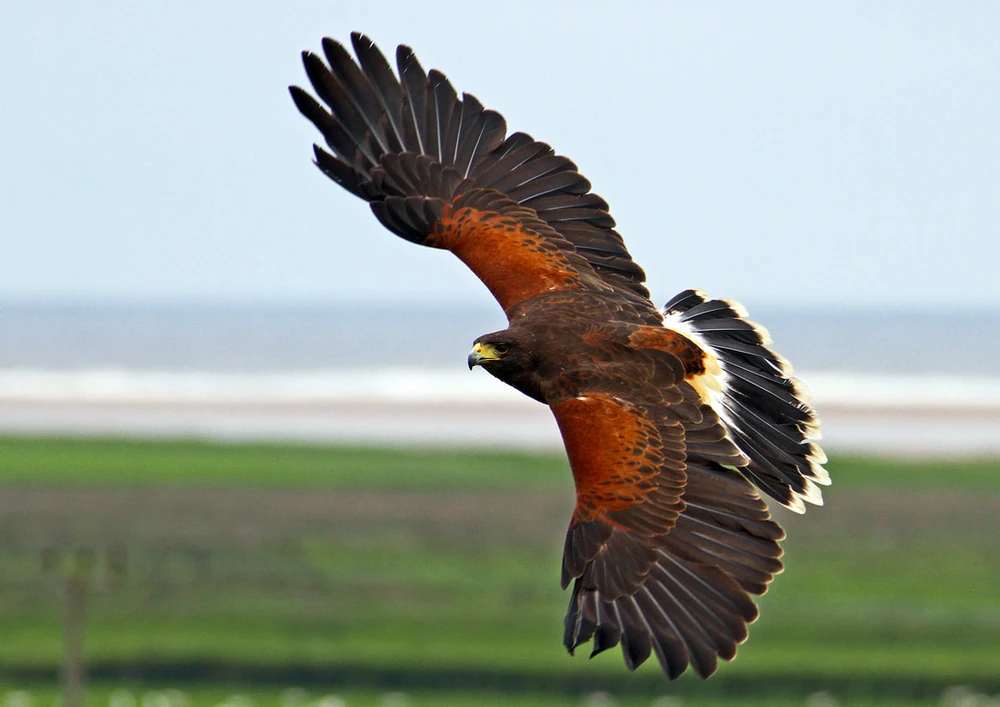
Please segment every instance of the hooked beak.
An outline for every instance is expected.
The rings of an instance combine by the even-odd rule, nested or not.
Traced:
[[[491,345],[476,343],[468,356],[468,366],[471,371],[475,366],[480,365],[487,361],[499,360],[499,356],[495,351]]]

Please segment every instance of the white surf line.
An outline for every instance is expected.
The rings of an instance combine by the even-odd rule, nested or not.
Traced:
[[[515,406],[532,402],[481,371],[395,368],[261,372],[163,371],[112,369],[52,370],[21,368],[0,369],[0,402],[29,402],[227,405],[254,404],[336,404],[437,405],[490,403]],[[942,374],[902,375],[817,371],[795,373],[806,384],[821,415],[824,407],[857,410],[980,410],[1000,412],[1000,378],[951,376]]]

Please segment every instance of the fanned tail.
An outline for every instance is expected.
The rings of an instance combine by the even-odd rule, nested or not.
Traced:
[[[789,509],[803,514],[806,502],[822,506],[822,496],[818,485],[830,485],[830,478],[823,466],[827,459],[817,442],[820,438],[818,417],[809,403],[810,396],[801,382],[795,378],[787,361],[769,348],[770,338],[766,330],[749,320],[742,306],[730,300],[709,299],[705,293],[689,289],[674,297],[663,309],[664,325],[686,336],[717,359],[721,369],[720,391],[712,393],[712,404],[738,447],[751,461],[741,469],[760,489]]]

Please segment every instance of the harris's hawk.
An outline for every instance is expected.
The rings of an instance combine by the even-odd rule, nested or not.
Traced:
[[[782,567],[779,540],[783,538],[757,488],[795,512],[822,501],[818,484],[828,484],[816,415],[787,362],[769,348],[768,336],[736,303],[687,289],[658,310],[650,300],[643,270],[631,259],[605,203],[571,161],[523,132],[507,133],[504,118],[467,93],[459,97],[443,73],[424,70],[408,46],[396,49],[398,77],[372,41],[355,32],[352,42],[356,60],[340,42],[323,39],[323,55],[303,53],[306,72],[320,102],[298,87],[289,89],[297,107],[323,134],[328,150],[315,145],[316,165],[340,186],[368,202],[377,219],[393,233],[417,244],[452,251],[484,282],[507,314],[509,328],[477,338],[467,361],[552,409],[564,441],[576,487],[576,504],[565,540],[561,585],[573,585],[563,638],[569,652],[592,639],[594,655],[620,643],[627,667],[632,670],[654,654],[671,679],[690,666],[703,678],[716,671],[718,658],[732,659],[759,612],[750,595],[761,595]]]

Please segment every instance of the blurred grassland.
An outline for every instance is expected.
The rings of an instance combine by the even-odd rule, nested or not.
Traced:
[[[573,503],[572,480],[562,455],[191,442],[0,438],[0,637],[0,678],[50,674],[61,653],[61,569],[41,570],[45,553],[68,557],[79,546],[98,551],[88,612],[86,653],[98,675],[139,674],[162,665],[191,680],[261,672],[319,676],[365,694],[383,683],[427,690],[514,689],[552,693],[531,704],[564,704],[562,693],[611,686],[622,704],[648,704],[652,694],[683,694],[686,706],[727,695],[726,705],[780,704],[821,688],[852,698],[843,704],[916,704],[959,682],[1000,693],[1000,460],[927,461],[837,457],[828,465],[835,482],[825,493],[827,505],[801,517],[776,509],[787,531],[785,571],[760,600],[761,616],[736,659],[705,684],[689,675],[669,686],[650,663],[628,676],[617,648],[588,662],[585,651],[570,659],[560,644],[566,596],[557,586],[562,538]],[[128,572],[115,587],[103,581],[102,552],[123,548]]]
[[[718,696],[671,698],[667,693],[650,698],[646,696],[613,696],[598,691],[581,695],[553,694],[512,695],[504,692],[487,690],[425,691],[371,690],[318,690],[297,692],[292,701],[288,699],[288,690],[249,687],[244,685],[193,684],[182,689],[154,686],[138,687],[133,690],[119,686],[98,683],[88,690],[85,707],[108,707],[122,704],[153,704],[189,707],[509,707],[513,704],[534,707],[716,707],[721,704]],[[744,696],[725,698],[724,707],[804,707],[804,699],[795,697],[759,697]],[[15,691],[30,694],[31,703],[20,707],[49,707],[59,704],[59,694],[53,685],[41,685]],[[906,699],[871,699],[860,698],[836,703],[853,707],[910,707],[917,703]],[[813,705],[833,705],[821,695],[813,696]],[[4,685],[0,682],[0,699],[12,693]],[[122,701],[122,693],[129,694],[134,702]],[[967,693],[960,691],[956,694],[963,698]],[[939,705],[939,701],[925,703]]]
[[[225,485],[274,487],[383,488],[399,489],[456,488],[486,489],[525,486],[561,488],[571,483],[564,454],[482,449],[455,450],[260,443],[83,438],[0,437],[0,484],[118,485]],[[898,487],[900,491],[943,488],[1000,492],[1000,459],[935,459],[883,458],[836,455],[827,465],[838,486]]]

